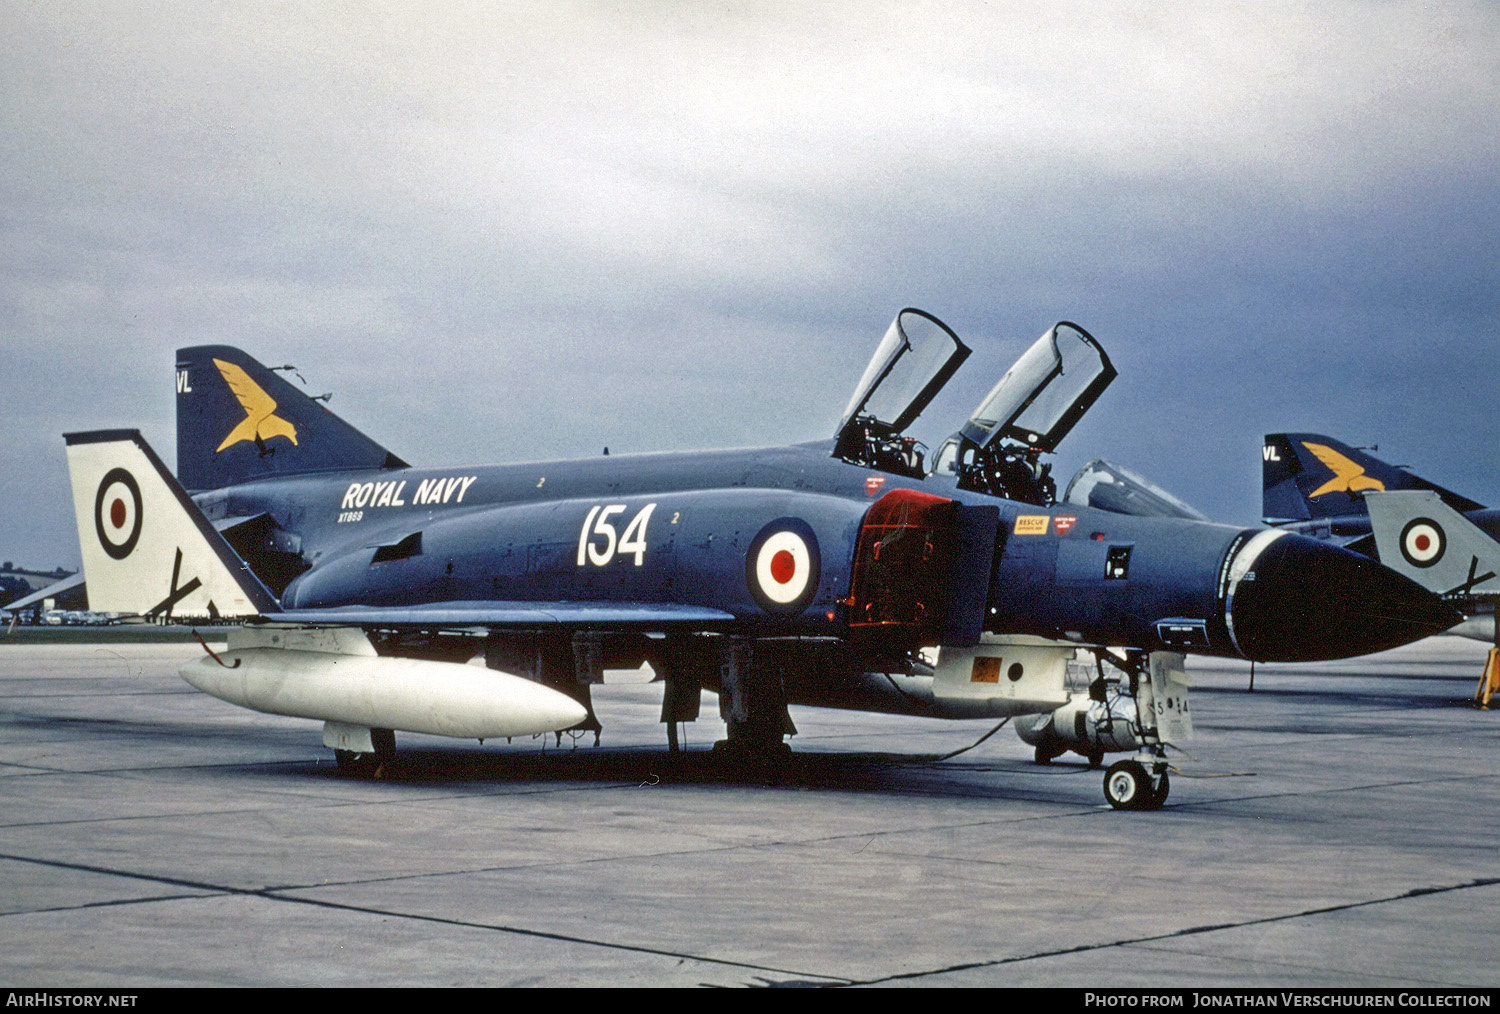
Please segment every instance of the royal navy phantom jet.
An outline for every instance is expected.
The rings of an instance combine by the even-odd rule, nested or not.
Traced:
[[[697,718],[702,688],[717,691],[729,752],[777,752],[794,731],[789,703],[967,719],[1051,712],[1067,701],[1064,671],[1077,646],[1111,646],[1137,703],[1139,753],[1105,772],[1105,796],[1117,809],[1159,808],[1169,791],[1163,732],[1186,719],[1179,660],[1194,653],[1264,660],[1332,659],[1388,648],[1446,628],[1459,618],[1435,596],[1363,556],[1293,533],[1218,525],[1183,517],[1135,517],[1057,502],[1042,454],[1051,452],[1116,375],[1101,346],[1078,326],[1060,322],[1035,342],[930,462],[907,430],[970,353],[934,316],[909,308],[887,330],[830,439],[777,448],[652,454],[464,468],[413,466],[335,416],[275,372],[234,347],[201,345],[177,353],[178,463],[175,477],[133,429],[67,434],[69,465],[90,599],[94,608],[147,616],[239,620],[225,653],[207,653],[181,670],[192,685],[246,708],[319,720],[342,768],[365,773],[392,760],[395,730],[475,739],[599,728],[589,691],[604,669],[650,664],[665,685],[662,717],[674,748],[677,723]]]
[[[1263,513],[1266,523],[1334,542],[1378,560],[1460,608],[1469,618],[1451,632],[1500,645],[1495,609],[1500,594],[1500,512],[1328,436],[1304,433],[1267,434],[1263,447]]]

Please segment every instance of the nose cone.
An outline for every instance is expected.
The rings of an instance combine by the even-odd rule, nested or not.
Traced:
[[[1461,615],[1431,592],[1369,558],[1309,537],[1286,534],[1267,542],[1252,539],[1231,563],[1231,572],[1242,575],[1230,587],[1229,617],[1235,641],[1245,658],[1262,661],[1312,661],[1352,657],[1395,647],[1445,630],[1461,620]]]

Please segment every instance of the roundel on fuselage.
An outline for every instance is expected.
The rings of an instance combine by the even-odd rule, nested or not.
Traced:
[[[816,596],[820,575],[821,563],[816,536],[809,525],[799,519],[786,517],[771,522],[762,528],[749,546],[746,561],[746,581],[753,598],[767,612],[786,614],[801,613]]]
[[[142,501],[139,487],[131,472],[117,467],[106,473],[98,486],[94,508],[96,534],[103,549],[113,559],[122,560],[132,552],[140,536],[142,524]]]

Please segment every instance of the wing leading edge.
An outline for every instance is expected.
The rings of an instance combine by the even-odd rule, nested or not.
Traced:
[[[547,602],[464,602],[458,601],[403,607],[357,605],[326,608],[266,612],[260,619],[267,622],[369,627],[487,627],[529,628],[555,626],[613,626],[660,628],[689,626],[695,629],[709,629],[734,623],[734,614],[710,608],[666,603],[591,602],[583,601]]]

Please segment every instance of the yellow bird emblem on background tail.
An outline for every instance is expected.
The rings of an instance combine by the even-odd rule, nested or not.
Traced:
[[[1303,445],[1323,464],[1333,473],[1333,477],[1309,494],[1309,498],[1315,498],[1329,492],[1344,492],[1353,493],[1363,490],[1385,491],[1383,482],[1366,475],[1362,467],[1325,445],[1303,441]]]
[[[284,437],[297,444],[296,428],[293,424],[275,415],[277,403],[237,365],[218,359],[212,360],[246,413],[246,417],[228,434],[215,453],[242,441],[250,441],[263,448],[265,440],[278,436]]]

